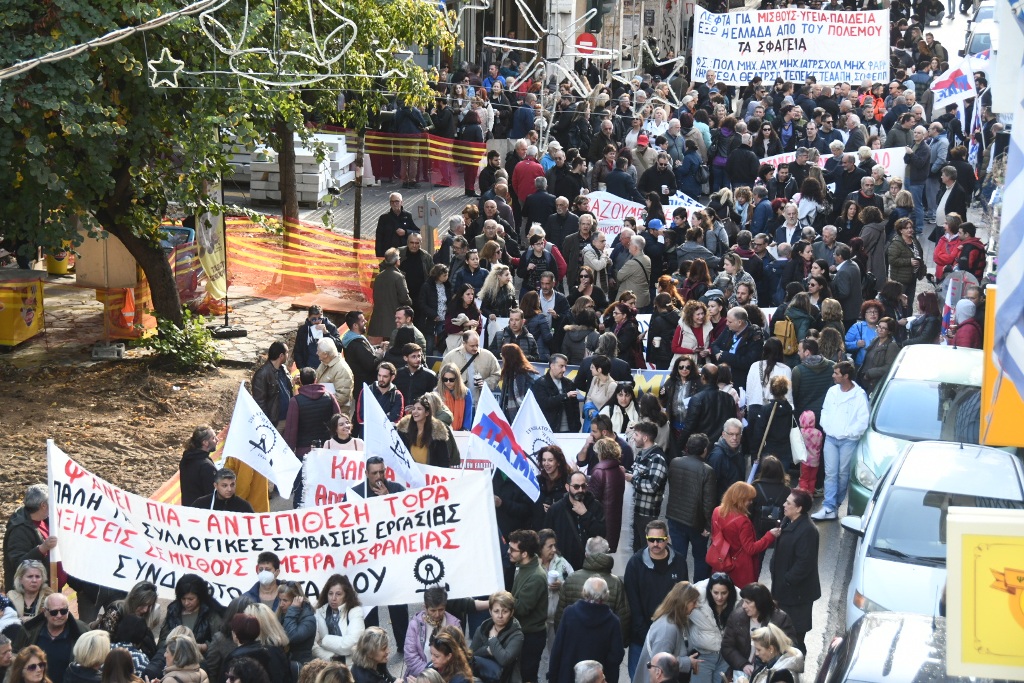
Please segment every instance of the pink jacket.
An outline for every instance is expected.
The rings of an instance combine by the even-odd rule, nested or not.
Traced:
[[[806,464],[810,467],[815,467],[819,466],[822,453],[824,436],[822,432],[816,426],[814,411],[806,410],[800,416],[799,423],[807,451],[808,456]]]

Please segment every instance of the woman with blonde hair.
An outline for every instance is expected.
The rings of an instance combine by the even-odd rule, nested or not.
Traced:
[[[302,584],[294,581],[286,581],[279,586],[279,597],[277,615],[283,627],[288,639],[289,656],[291,660],[300,664],[304,664],[313,659],[312,650],[316,634],[316,620],[314,608],[306,598]]]
[[[200,666],[202,658],[195,640],[182,636],[167,639],[166,648],[166,663],[161,681],[169,683],[209,683],[208,675]]]
[[[716,544],[716,539],[723,537],[730,547],[730,556],[733,565],[731,570],[724,566],[711,566],[712,571],[725,571],[732,579],[735,585],[746,585],[756,581],[755,565],[757,556],[773,544],[780,531],[777,527],[769,531],[760,539],[756,539],[754,526],[749,516],[749,509],[757,494],[756,490],[751,484],[741,481],[731,485],[724,494],[721,503],[712,513],[712,545]]]
[[[700,591],[687,581],[681,581],[675,584],[652,615],[652,624],[645,639],[639,662],[650,662],[655,655],[662,652],[673,654],[678,660],[681,673],[691,672],[699,667],[697,655],[690,656],[688,642],[689,616],[696,608],[700,599]],[[632,683],[649,683],[648,667],[639,666],[636,671]]]
[[[38,560],[28,559],[21,562],[15,572],[13,580],[13,588],[6,594],[23,623],[36,616],[47,598],[54,591],[49,587],[47,570],[44,564]]]
[[[754,650],[755,660],[753,675],[750,679],[750,683],[769,683],[773,681],[792,680],[797,683],[801,680],[799,674],[804,671],[804,658],[800,650],[793,646],[793,642],[782,628],[773,623],[751,631],[751,639]],[[779,671],[787,671],[792,676],[776,677]]]
[[[289,657],[288,652],[289,638],[287,633],[272,609],[260,601],[249,606],[245,610],[245,615],[256,619],[259,625],[259,632],[256,641],[267,654],[269,662],[267,669],[268,674],[273,682],[278,681],[280,673],[290,671]]]
[[[488,320],[492,321],[499,317],[508,317],[511,309],[516,307],[517,301],[511,273],[507,265],[495,264],[487,276],[479,293],[481,301],[481,312]]]
[[[110,636],[103,630],[93,630],[82,634],[74,644],[72,652],[72,662],[64,673],[63,681],[67,683],[98,683],[101,679],[101,669],[105,659],[110,650]]]
[[[524,638],[519,622],[514,617],[515,600],[511,593],[502,590],[494,593],[489,597],[488,604],[490,618],[484,621],[473,635],[470,647],[475,660],[485,659],[494,661],[502,670],[502,679],[508,683],[521,683],[521,676],[519,668],[519,657],[521,653]]]
[[[376,626],[369,626],[360,636],[351,660],[352,664],[351,674],[355,683],[394,683],[395,679],[388,670],[387,665],[389,654],[389,639],[386,631]]]
[[[685,303],[672,342],[672,350],[674,354],[672,361],[673,367],[680,356],[688,356],[701,363],[700,352],[710,347],[712,334],[714,325],[709,318],[707,305],[697,300],[690,300]]]
[[[472,393],[467,387],[457,366],[450,362],[443,365],[438,373],[437,392],[441,397],[445,405],[452,413],[452,428],[457,431],[461,430],[466,431],[472,428],[473,414],[473,402]]]
[[[741,283],[746,284],[750,287],[751,293],[750,303],[757,304],[756,284],[752,276],[744,270],[742,258],[736,252],[729,252],[723,258],[723,265],[724,271],[729,277],[732,283],[732,293],[728,302],[731,307],[738,304],[735,294],[736,289]]]

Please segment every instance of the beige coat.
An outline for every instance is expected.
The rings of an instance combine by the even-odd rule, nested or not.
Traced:
[[[628,290],[633,292],[637,296],[636,307],[642,309],[651,303],[650,293],[651,259],[642,253],[629,259],[620,267],[618,274],[618,290],[620,294]]]
[[[335,394],[341,413],[351,418],[353,414],[354,400],[353,402],[354,379],[352,371],[342,357],[338,355],[328,363],[321,362],[316,371],[316,382],[321,384],[332,383],[335,389]]]
[[[478,374],[483,378],[485,383],[492,391],[496,389],[500,381],[500,367],[498,361],[492,352],[481,347],[473,363],[462,372],[464,382],[472,389],[474,406],[479,404],[480,388],[475,385],[474,376]],[[461,343],[458,347],[446,353],[442,360],[442,364],[453,363],[460,370],[467,364],[470,356],[465,351]]]

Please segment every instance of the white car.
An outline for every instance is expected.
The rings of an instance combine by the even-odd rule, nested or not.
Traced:
[[[1005,451],[983,446],[934,441],[921,441],[912,444],[894,461],[877,486],[863,517],[847,516],[841,522],[843,528],[860,536],[855,554],[853,572],[848,590],[846,624],[849,629],[865,612],[896,611],[937,616],[946,580],[946,512],[951,506],[1011,509],[1024,509],[1024,469],[1016,456]]]

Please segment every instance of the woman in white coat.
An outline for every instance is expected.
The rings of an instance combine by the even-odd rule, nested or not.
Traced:
[[[773,378],[781,376],[790,381],[790,388],[786,398],[793,405],[792,387],[792,371],[784,361],[783,346],[781,341],[775,337],[770,337],[765,340],[762,352],[762,359],[751,366],[746,379],[746,393],[747,419],[750,424],[754,424],[759,417],[763,407],[771,402],[772,396],[769,387]]]
[[[773,623],[754,630],[751,635],[756,660],[751,683],[771,683],[782,680],[800,683],[800,675],[804,670],[804,656],[793,644],[791,640],[782,629]],[[779,671],[786,671],[789,675],[782,677],[778,676]]]
[[[696,588],[687,581],[681,581],[671,589],[653,615],[653,622],[646,638],[636,671],[632,679],[632,683],[649,683],[648,669],[646,665],[657,653],[666,652],[674,655],[678,660],[681,673],[695,672],[702,665],[696,664],[699,655],[688,656],[688,652],[692,649],[689,639],[690,625],[689,620],[699,601],[700,596]]]
[[[689,642],[691,649],[698,650],[701,663],[699,672],[692,675],[690,683],[719,683],[722,674],[729,670],[729,664],[720,654],[723,633],[728,619],[734,609],[738,599],[738,593],[730,577],[724,573],[716,573],[710,578],[694,584],[700,595],[696,609],[689,616]]]
[[[592,269],[596,276],[595,286],[601,288],[606,294],[610,291],[609,280],[612,261],[610,257],[605,255],[607,236],[599,230],[582,251],[584,264]]]
[[[365,629],[363,609],[360,605],[357,594],[348,578],[339,574],[334,574],[328,580],[322,590],[318,600],[320,606],[316,611],[317,632],[312,650],[314,658],[329,660],[336,655],[347,658],[353,654],[359,639]]]

